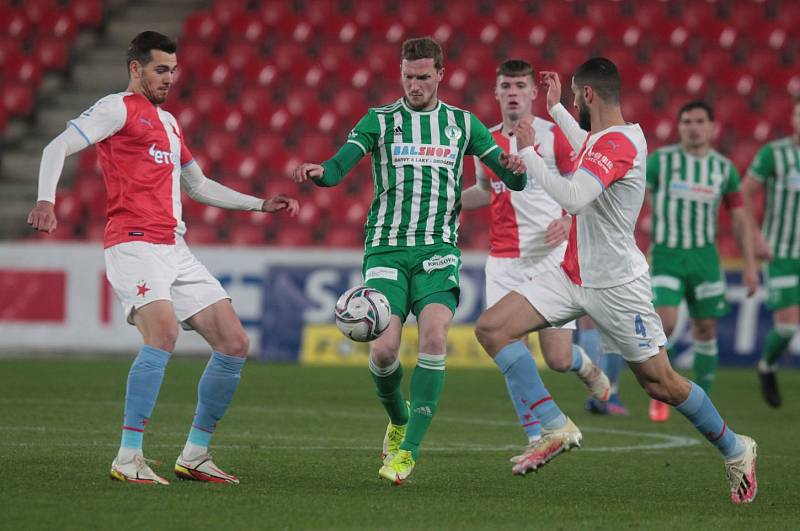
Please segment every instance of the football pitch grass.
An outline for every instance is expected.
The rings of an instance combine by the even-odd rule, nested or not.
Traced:
[[[724,370],[712,395],[732,427],[759,442],[759,495],[752,506],[732,506],[721,458],[676,411],[668,423],[655,425],[646,418],[647,399],[626,371],[621,394],[632,415],[626,418],[591,417],[582,408],[584,392],[576,377],[545,372],[544,380],[563,408],[584,431],[583,448],[563,455],[537,473],[524,478],[511,476],[509,459],[524,443],[499,372],[481,369],[448,371],[442,402],[409,483],[397,488],[378,479],[379,453],[386,421],[366,369],[316,368],[248,363],[235,400],[211,443],[216,463],[241,478],[239,487],[175,481],[164,487],[115,483],[108,479],[109,466],[118,446],[125,381],[130,360],[0,360],[0,460],[3,472],[0,528],[11,529],[460,529],[797,529],[800,512],[800,462],[797,445],[800,422],[800,373],[787,371],[780,375],[785,407],[773,411],[761,402],[753,370]],[[197,381],[205,365],[202,360],[176,359],[171,362],[145,438],[145,456],[164,462],[156,471],[173,481],[172,465],[183,444],[193,414]]]

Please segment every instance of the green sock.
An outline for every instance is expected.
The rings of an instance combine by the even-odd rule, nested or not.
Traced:
[[[693,346],[694,358],[694,362],[693,366],[695,374],[695,381],[708,395],[713,386],[716,376],[718,364],[718,352],[717,341],[716,338],[708,341],[695,341]]]
[[[370,356],[369,363],[370,372],[376,387],[376,393],[380,401],[383,405],[389,417],[392,424],[399,425],[405,425],[408,421],[408,413],[406,403],[402,392],[401,385],[403,374],[402,366],[398,359],[390,366],[382,368],[375,365]]]
[[[775,364],[783,353],[787,348],[797,328],[792,325],[776,325],[775,328],[768,333],[762,355],[762,359],[767,365],[771,365]]]
[[[445,354],[437,355],[432,355],[420,353],[410,384],[410,390],[411,410],[406,434],[400,448],[411,452],[416,461],[420,445],[429,427],[437,409],[439,399],[443,386],[445,375]]]

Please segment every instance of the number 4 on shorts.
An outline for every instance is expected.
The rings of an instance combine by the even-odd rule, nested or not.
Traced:
[[[646,337],[647,332],[640,314],[636,314],[634,321],[635,333],[643,337]]]

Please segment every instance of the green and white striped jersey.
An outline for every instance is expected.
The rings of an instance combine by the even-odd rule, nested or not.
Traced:
[[[670,248],[693,249],[716,243],[719,205],[726,194],[738,192],[740,188],[740,175],[730,160],[714,150],[701,158],[688,154],[678,144],[658,149],[649,156],[647,163],[647,186],[652,194],[652,240],[654,244]]]
[[[754,159],[749,169],[749,174],[766,186],[766,205],[762,227],[763,234],[775,258],[800,258],[800,146],[790,137],[771,142],[762,147]]]
[[[456,244],[461,202],[463,160],[466,155],[475,155],[482,158],[499,149],[489,131],[472,113],[440,102],[432,111],[421,112],[410,109],[402,98],[390,105],[370,109],[349,134],[347,142],[356,145],[364,154],[371,153],[375,195],[366,220],[366,248],[385,246],[416,246],[440,243]]]

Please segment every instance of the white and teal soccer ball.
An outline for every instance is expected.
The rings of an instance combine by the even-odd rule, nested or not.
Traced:
[[[357,286],[348,290],[341,295],[336,304],[335,311],[335,322],[340,331],[349,338],[358,342],[367,342],[375,340],[389,327],[391,312],[388,300],[379,290],[365,286]]]

